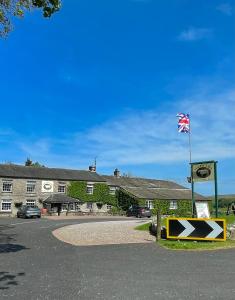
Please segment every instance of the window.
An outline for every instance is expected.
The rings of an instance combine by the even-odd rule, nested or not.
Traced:
[[[111,195],[115,195],[116,189],[116,187],[114,187],[110,186],[109,189],[110,196]]]
[[[13,185],[11,181],[5,181],[4,183],[3,181],[2,191],[5,192],[12,192],[12,187]]]
[[[178,207],[177,201],[175,200],[171,200],[170,203],[170,207],[168,208],[173,209],[177,209]]]
[[[80,211],[80,204],[79,203],[75,203],[75,209],[76,211]]]
[[[148,200],[146,201],[146,205],[149,209],[153,209],[154,208],[153,201],[152,200]]]
[[[26,185],[26,189],[27,193],[35,193],[36,182],[32,181],[28,181]]]
[[[58,192],[61,193],[65,193],[65,185],[59,185],[58,188]]]
[[[30,199],[28,200],[26,200],[26,206],[31,207],[35,207],[35,202],[37,201]]]
[[[93,185],[87,185],[87,186],[86,190],[87,194],[93,194]]]
[[[92,209],[92,203],[91,202],[87,202],[87,209]]]
[[[62,204],[62,209],[60,210],[64,211],[67,211],[68,209],[68,204]]]
[[[1,203],[1,211],[6,212],[10,212],[11,210],[11,204],[12,206],[11,200],[7,199],[8,200],[2,200]]]
[[[112,209],[112,205],[107,205],[107,210],[111,210]]]
[[[74,203],[69,203],[69,209],[70,211],[74,211],[75,210],[75,206]]]

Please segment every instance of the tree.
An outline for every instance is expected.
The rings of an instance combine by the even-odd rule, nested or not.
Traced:
[[[43,165],[36,161],[37,162],[33,162],[30,158],[26,158],[28,159],[25,161],[25,166],[36,167],[45,167],[45,165]]]
[[[43,16],[47,18],[60,9],[61,5],[61,0],[0,0],[0,36],[3,37],[7,35],[8,33],[12,28],[11,18],[12,16],[17,17],[23,17],[25,12],[25,11],[34,9],[39,8],[37,9],[42,9],[43,13]]]

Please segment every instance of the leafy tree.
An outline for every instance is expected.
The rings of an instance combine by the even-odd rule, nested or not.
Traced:
[[[35,9],[35,8],[42,9],[43,13],[43,16],[47,18],[60,9],[61,5],[61,0],[0,0],[0,36],[3,37],[7,35],[8,33],[12,28],[11,18],[12,16],[19,17],[23,17],[25,12],[25,11]]]
[[[32,162],[34,161],[30,160],[30,158],[27,158],[27,160],[25,162],[25,166],[36,167],[45,167],[45,165],[43,165],[36,161],[37,162]]]

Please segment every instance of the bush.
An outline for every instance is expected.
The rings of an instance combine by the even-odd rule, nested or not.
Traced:
[[[112,207],[112,208],[109,213],[113,215],[121,215],[122,216],[126,214],[125,211],[124,211],[120,208],[116,207]]]

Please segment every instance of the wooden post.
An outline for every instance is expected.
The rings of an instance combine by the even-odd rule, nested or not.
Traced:
[[[157,226],[156,239],[158,242],[161,238],[161,212],[160,207],[157,211]]]

